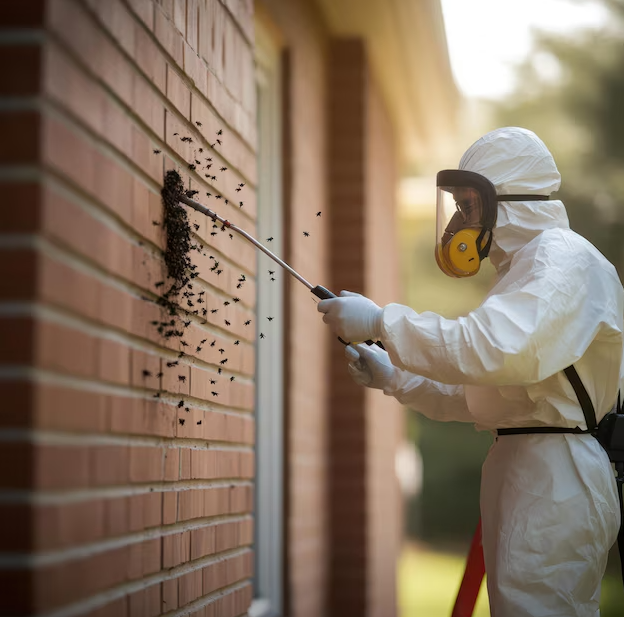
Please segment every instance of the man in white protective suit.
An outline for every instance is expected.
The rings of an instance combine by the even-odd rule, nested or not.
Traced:
[[[614,407],[621,381],[624,293],[615,269],[593,245],[570,229],[564,203],[549,198],[560,187],[560,175],[550,152],[534,132],[509,126],[487,134],[466,150],[458,169],[438,173],[436,260],[441,269],[452,277],[471,276],[488,255],[497,271],[495,283],[480,307],[465,316],[450,320],[428,311],[420,314],[403,305],[390,304],[382,308],[364,296],[344,291],[340,297],[321,301],[317,307],[337,335],[348,341],[380,340],[386,349],[360,344],[346,347],[350,374],[359,384],[378,388],[433,420],[475,422],[477,429],[498,432],[483,467],[480,503],[489,598],[492,617],[598,617],[600,590],[609,548],[614,544],[621,520],[615,477],[608,456],[596,438],[587,432],[583,411],[564,369],[573,365],[593,403],[598,421]]]

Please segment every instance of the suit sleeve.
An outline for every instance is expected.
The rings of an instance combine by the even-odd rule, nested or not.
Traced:
[[[426,378],[403,371],[398,388],[391,390],[384,389],[384,393],[394,397],[402,404],[433,420],[442,421],[474,422],[466,403],[463,386],[442,384]]]
[[[485,385],[500,386],[533,384],[545,379],[577,361],[597,336],[610,337],[616,342],[622,336],[616,324],[621,323],[621,294],[615,294],[614,269],[605,261],[554,242],[525,251],[480,307],[466,316],[451,321],[431,312],[419,314],[403,305],[391,304],[383,308],[382,340],[395,366],[444,384]]]

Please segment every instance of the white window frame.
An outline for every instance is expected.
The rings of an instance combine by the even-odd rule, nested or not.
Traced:
[[[283,462],[284,432],[283,411],[284,407],[283,376],[283,277],[285,273],[269,257],[257,251],[257,335],[263,331],[266,338],[256,340],[256,473],[255,496],[255,564],[254,599],[248,613],[250,617],[280,617],[283,612],[283,533],[284,517]],[[280,257],[283,252],[282,171],[281,134],[281,90],[280,51],[267,29],[257,22],[255,36],[258,131],[258,198],[257,235],[261,242],[272,235],[273,241],[267,246]],[[275,271],[275,281],[270,281],[268,269]],[[274,318],[270,323],[266,318],[270,316]]]

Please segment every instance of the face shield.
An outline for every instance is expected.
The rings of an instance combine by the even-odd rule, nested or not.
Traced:
[[[497,198],[495,187],[487,178],[476,173],[462,170],[445,170],[438,173],[437,178],[436,231],[436,260],[441,270],[446,274],[453,277],[467,277],[476,274],[479,270],[481,262],[488,254],[492,239],[492,231],[496,222]]]

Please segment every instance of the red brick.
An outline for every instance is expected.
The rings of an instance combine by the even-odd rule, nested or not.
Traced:
[[[165,92],[166,86],[166,62],[162,54],[151,38],[139,24],[135,24],[135,49],[134,56],[137,63],[141,69],[156,86],[161,92]],[[142,0],[148,3],[149,0]]]
[[[163,449],[159,447],[142,446],[134,446],[130,448],[130,482],[151,482],[162,481],[164,470],[163,466],[164,462],[164,454]]]
[[[43,204],[41,220],[41,231],[46,237],[51,238],[103,266],[109,268],[103,257],[106,252],[106,245],[112,232],[87,213],[79,206],[69,201],[52,190],[46,187],[43,194]]]
[[[190,535],[190,550],[191,552],[190,559],[194,560],[214,553],[216,549],[216,535],[217,533],[215,525],[203,528],[191,530]]]
[[[2,81],[0,85],[0,95],[7,96],[32,96],[39,93],[41,74],[41,62],[42,48],[38,45],[3,45],[0,49],[0,63],[4,68]]]
[[[183,36],[177,30],[158,5],[156,4],[154,18],[154,32],[156,37],[167,52],[174,60],[177,65],[181,67],[183,63]]]
[[[98,339],[98,375],[101,380],[127,386],[130,382],[130,350],[126,345],[110,339]]]
[[[161,570],[161,537],[149,540],[132,544],[128,546],[128,553],[127,576],[128,580],[137,580]]]
[[[35,339],[35,326],[31,319],[25,318],[0,318],[0,339],[3,343],[0,347],[0,365],[13,365],[28,364],[33,361],[33,350]]]
[[[0,231],[4,232],[27,233],[37,230],[40,222],[41,210],[41,189],[40,185],[32,183],[11,182],[7,180],[2,186],[4,203],[14,205],[10,207],[0,207]]]
[[[204,491],[203,500],[203,508],[204,516],[217,516],[226,514],[230,512],[228,495],[229,489],[225,488],[221,488],[217,489],[211,489]]]
[[[141,182],[135,178],[133,188],[133,208],[132,225],[142,236],[150,241],[158,247],[164,248],[165,244],[162,227],[153,225],[153,221],[161,222],[163,211],[161,196],[151,191]]]
[[[146,80],[139,76],[135,76],[134,80],[133,97],[133,106],[134,110],[145,124],[161,139],[164,137],[164,108],[162,103],[151,85]]]
[[[165,366],[163,372],[162,385],[162,389],[167,392],[183,395],[189,395],[190,387],[190,365],[179,365],[170,369]],[[179,377],[183,377],[184,381],[180,381]]]
[[[39,367],[85,377],[95,377],[97,373],[97,347],[96,340],[88,334],[51,322],[39,322],[36,343],[36,362]]]
[[[34,163],[39,159],[39,141],[41,133],[41,121],[39,113],[34,111],[4,111],[0,116],[0,132],[3,136],[0,145],[0,163],[12,165]]]
[[[65,548],[97,541],[105,536],[105,504],[103,500],[96,499],[91,501],[83,501],[58,505],[42,505],[34,508],[34,544],[37,551],[50,551],[61,548]]]
[[[129,452],[130,448],[126,446],[106,445],[99,445],[89,447],[90,461],[90,484],[93,486],[100,486],[124,484],[129,482]]]
[[[63,50],[55,44],[51,43],[45,46],[43,83],[42,87],[45,94],[53,98],[72,114],[84,122],[97,133],[102,133],[104,129],[105,110],[107,103],[105,96],[101,88],[91,77],[87,76]]]
[[[257,182],[257,165],[255,153],[234,133],[230,131],[219,150],[224,159],[243,174],[246,179],[237,182],[245,181],[254,186]],[[223,128],[223,122],[206,104],[200,97],[193,93],[191,97],[191,120],[194,124],[197,120],[202,123],[202,134],[207,135],[216,134],[218,130]],[[234,192],[231,198],[236,198],[235,202],[244,201],[244,211],[251,216],[256,216],[256,197],[251,187],[246,185],[241,192]]]
[[[195,51],[198,52],[198,45],[199,13],[198,0],[187,0],[186,13],[186,40]]]
[[[194,86],[205,96],[207,96],[207,68],[202,60],[197,54],[196,50],[188,42],[184,42],[183,48],[184,70],[187,77],[191,79]]]
[[[174,579],[168,579],[162,582],[162,612],[165,613],[178,608],[178,578]]]
[[[42,127],[42,134],[41,157],[44,163],[52,167],[75,182],[87,192],[92,193],[95,189],[95,154],[93,148],[74,132],[57,120],[46,117]]]
[[[246,586],[241,589],[237,589],[234,593],[235,600],[234,601],[234,614],[240,615],[241,614],[246,614],[251,604],[253,597],[253,589],[251,584],[247,584]]]
[[[35,297],[36,281],[38,270],[38,261],[37,254],[33,251],[29,249],[2,250],[2,260],[0,260],[0,277],[4,281],[4,285],[0,289],[0,300],[30,300]]]
[[[98,310],[99,291],[100,287],[97,281],[91,277],[67,265],[46,256],[42,256],[39,260],[38,285],[38,297],[45,302],[71,311],[92,319],[97,318]]]
[[[196,398],[206,399],[210,397],[211,387],[213,386],[209,383],[209,379],[213,377],[213,374],[210,374],[203,370],[193,366],[194,367],[190,367],[190,387],[191,385],[190,395]]]
[[[185,412],[185,408],[177,409],[177,415],[178,419],[176,425],[176,437],[180,438],[197,439],[203,439],[205,435],[205,429],[203,421],[204,415],[204,411],[190,405],[189,412]],[[180,420],[184,420],[184,424],[180,425]]]
[[[199,21],[198,34],[198,51],[201,58],[209,65],[211,61],[213,51],[212,46],[212,32],[214,20],[214,15],[213,0],[203,0],[199,2],[199,13],[198,17]]]
[[[163,525],[173,524],[177,522],[177,501],[178,495],[176,491],[165,491],[163,494]]]
[[[191,453],[192,451],[188,448],[180,448],[180,480],[187,480],[191,479]]]
[[[45,25],[45,8],[46,2],[43,0],[32,0],[31,2],[23,3],[9,3],[4,7],[0,16],[0,26],[5,27],[32,28]]]
[[[128,332],[132,332],[133,316],[133,299],[126,293],[114,287],[101,285],[100,290],[100,306],[99,319],[103,322]],[[141,335],[140,331],[134,334]]]
[[[4,523],[0,528],[0,545],[3,551],[9,553],[28,552],[32,551],[35,544],[32,531],[33,531],[34,509],[32,505],[24,503],[16,504],[5,503],[0,505],[0,518]]]
[[[128,617],[128,598],[124,596],[91,611],[85,614],[85,617]]]
[[[227,584],[226,569],[226,562],[218,562],[202,568],[203,585],[202,589],[205,596],[223,587]]]
[[[228,18],[226,9],[223,7],[221,1],[213,2],[212,48],[212,51],[209,63],[214,70],[216,81],[223,84],[224,74],[224,37],[225,25]],[[209,98],[214,99],[211,95]]]
[[[142,494],[132,495],[128,497],[129,518],[129,529],[131,532],[140,531],[153,527],[161,526],[162,520],[162,492],[150,492]]]
[[[22,381],[0,381],[0,400],[2,400],[2,406],[0,409],[0,426],[4,427],[19,428],[24,428],[32,426],[36,424],[36,413],[32,406],[36,396],[35,386],[32,382]]]
[[[252,508],[252,488],[244,486],[234,486],[229,489],[229,507],[228,509],[229,513],[239,513],[250,512]]]
[[[103,101],[102,106],[102,127],[101,134],[110,144],[128,157],[132,156],[132,131],[134,125],[131,119],[117,103],[108,99]]]
[[[133,54],[135,41],[134,36],[135,31],[134,24],[134,20],[126,7],[118,0],[107,0],[107,2],[96,2],[95,5],[98,15],[108,30],[124,50],[129,54]]]
[[[152,0],[129,0],[130,7],[143,22],[148,29],[152,30],[154,26],[154,9]]]
[[[140,434],[144,432],[144,415],[145,399],[111,396],[108,399],[108,413],[110,420],[110,430],[114,433],[119,433]]]
[[[102,60],[101,54],[101,47],[104,43],[104,36],[84,7],[69,0],[56,0],[48,5],[47,17],[49,26],[87,65],[97,73],[97,59]]]
[[[129,497],[118,497],[105,500],[104,504],[105,510],[105,531],[106,537],[112,537],[121,536],[127,534],[129,530]]]
[[[173,19],[175,27],[180,31],[184,37],[186,34],[186,8],[187,0],[174,0],[173,13]]]
[[[236,22],[249,41],[253,41],[254,37],[254,2],[234,0],[225,0],[223,3],[228,9]]]
[[[154,389],[160,389],[160,379],[158,375],[161,369],[161,358],[157,355],[133,348],[130,350],[131,358],[131,385],[135,387]],[[150,374],[143,374],[145,370]]]
[[[184,521],[196,518],[200,518],[204,516],[203,499],[203,489],[191,489],[189,490],[181,490],[178,494],[178,521]]]
[[[156,617],[161,614],[161,601],[160,584],[156,584],[128,595],[129,615],[132,617]]]
[[[128,105],[132,105],[132,92],[133,72],[130,65],[119,50],[105,39],[101,38],[98,42],[98,49],[101,59],[95,70],[109,87]]]
[[[10,589],[11,593],[4,593],[2,606],[4,611],[7,615],[33,615],[36,609],[35,604],[35,589],[36,587],[32,570],[20,569],[22,570],[0,570],[0,589],[6,590]]]
[[[88,447],[53,446],[45,444],[38,444],[34,451],[35,463],[35,485],[42,490],[53,490],[87,488],[89,484],[89,451]]]
[[[116,214],[124,221],[130,222],[132,215],[132,193],[133,177],[116,162],[99,153],[94,153],[94,162],[97,167],[92,191],[97,198],[108,207],[110,211]]]
[[[179,477],[179,469],[180,461],[179,448],[167,448],[165,451],[165,464],[164,481],[177,481]]]
[[[190,560],[190,552],[191,532],[186,532],[168,535],[162,537],[163,550],[163,568],[173,568]]]
[[[159,0],[159,4],[161,7],[164,14],[169,20],[173,22],[174,16],[174,0]]]
[[[172,103],[182,114],[185,118],[190,119],[190,90],[169,64],[167,70],[167,96]]]
[[[178,580],[179,584],[178,591],[178,598],[179,606],[182,607],[198,598],[202,595],[202,573],[201,569],[198,569],[181,576]]]

